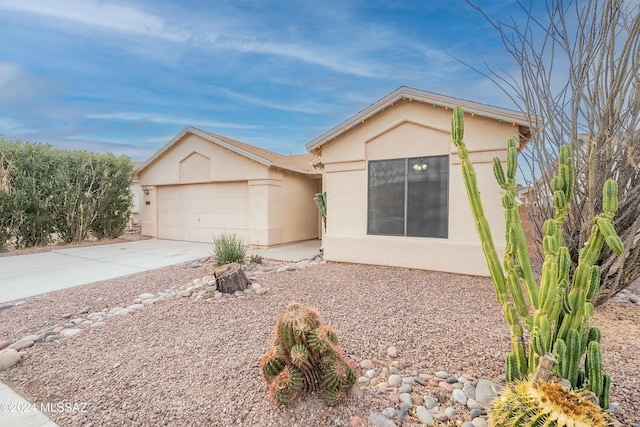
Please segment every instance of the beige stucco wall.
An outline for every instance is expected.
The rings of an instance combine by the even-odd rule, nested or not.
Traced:
[[[489,275],[476,231],[461,175],[461,168],[450,134],[451,111],[417,102],[401,101],[322,146],[322,160],[325,166],[324,185],[327,192],[328,220],[327,229],[323,237],[324,257],[328,260],[398,266],[479,275]],[[447,239],[367,235],[367,211],[368,161],[434,155],[450,155],[449,192],[449,232]],[[465,115],[465,140],[475,167],[486,216],[493,230],[494,238],[500,255],[504,247],[504,221],[500,198],[502,193],[493,176],[491,160],[495,155],[504,160],[507,138],[518,137],[518,128],[492,119]]]
[[[142,234],[157,237],[158,223],[158,187],[166,185],[245,181],[248,185],[249,227],[247,231],[248,243],[252,246],[272,246],[297,241],[318,238],[318,217],[313,200],[314,194],[320,191],[320,176],[312,177],[271,168],[236,153],[193,134],[187,134],[139,173],[139,184],[150,194],[144,194],[142,205]]]

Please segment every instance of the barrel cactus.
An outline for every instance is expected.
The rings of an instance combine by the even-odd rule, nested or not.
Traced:
[[[554,369],[554,375],[570,381],[572,389],[587,388],[597,395],[602,409],[608,409],[610,378],[602,372],[600,345],[600,331],[588,325],[594,311],[592,300],[599,288],[600,266],[594,265],[605,243],[615,253],[622,254],[623,246],[611,223],[617,210],[617,183],[608,179],[603,188],[602,212],[594,218],[590,238],[580,252],[577,265],[571,275],[572,264],[567,247],[563,245],[563,226],[568,212],[567,208],[572,198],[574,177],[572,154],[569,146],[562,147],[558,156],[558,173],[550,183],[556,215],[544,223],[543,249],[545,256],[539,283],[534,279],[525,236],[516,202],[517,143],[513,138],[507,141],[507,168],[506,175],[500,159],[493,158],[493,169],[497,182],[504,191],[502,203],[505,212],[506,234],[506,247],[501,264],[494,244],[489,225],[484,213],[474,169],[464,142],[464,113],[460,107],[454,107],[452,121],[452,140],[458,150],[464,181],[476,226],[494,285],[495,292],[511,331],[512,352],[506,356],[506,376],[508,381],[526,380],[535,372],[541,355],[551,352],[558,362]],[[587,352],[585,367],[581,369],[580,361]],[[524,337],[528,335],[528,347]]]
[[[267,385],[269,396],[275,403],[284,405],[290,402],[302,392],[321,391],[326,403],[331,406],[336,405],[345,392],[352,386],[356,379],[354,366],[339,346],[337,332],[330,325],[322,325],[318,312],[311,308],[292,302],[279,317],[276,324],[274,338],[269,350],[263,355],[260,364],[261,373]]]

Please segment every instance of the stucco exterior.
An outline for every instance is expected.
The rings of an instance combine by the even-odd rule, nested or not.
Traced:
[[[211,241],[212,235],[220,231],[234,232],[243,237],[250,246],[267,247],[298,241],[318,238],[319,216],[312,197],[321,190],[321,175],[310,166],[311,155],[284,156],[194,128],[187,128],[147,161],[136,172],[136,177],[143,189],[142,214],[142,235],[164,238],[163,233],[177,239]],[[188,203],[194,207],[187,212],[174,203]],[[169,208],[179,215],[173,215],[172,224],[161,224],[170,219]],[[180,223],[190,232],[180,233]],[[198,195],[204,196],[198,201]]]
[[[478,275],[489,274],[468,201],[462,177],[461,166],[451,139],[451,106],[418,100],[401,94],[378,103],[370,112],[365,111],[308,144],[307,148],[318,157],[316,162],[323,167],[323,189],[327,194],[327,227],[323,237],[324,256],[326,260],[384,265]],[[368,170],[370,161],[440,155],[449,156],[448,236],[444,238],[412,237],[368,234]],[[484,116],[465,114],[465,140],[474,164],[487,218],[491,226],[498,251],[502,251],[505,245],[503,212],[501,204],[502,193],[493,176],[491,159],[496,156],[504,161],[506,157],[506,142],[508,138],[521,139],[522,124]],[[410,92],[421,96],[421,91]]]

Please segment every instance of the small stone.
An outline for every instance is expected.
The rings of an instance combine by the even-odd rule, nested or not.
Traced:
[[[16,302],[12,305],[14,306],[18,306],[22,305],[26,303],[26,301],[20,301]]]
[[[390,407],[386,407],[382,412],[383,413],[381,414],[390,419],[392,419],[396,418],[396,412],[395,408]]]
[[[412,401],[412,397],[410,393],[401,393],[399,396],[399,400],[403,402],[407,403],[412,406],[413,402]]]
[[[91,320],[87,320],[83,321],[80,325],[86,325],[84,326],[92,325],[94,322]]]
[[[261,284],[257,283],[252,283],[250,287],[250,289],[257,292],[262,286]]]
[[[371,427],[396,427],[396,424],[388,418],[381,414],[377,413],[371,413],[368,418],[368,421]]]
[[[483,406],[487,406],[501,389],[503,387],[498,384],[488,380],[484,379],[480,379],[476,386],[476,400],[482,404]]]
[[[127,309],[123,309],[118,311],[114,314],[117,316],[123,316],[128,314],[132,312],[131,310]],[[148,301],[150,300],[145,300]]]
[[[405,384],[415,384],[415,381],[414,377],[403,377],[402,379],[402,383]]]
[[[417,376],[415,377],[414,378],[415,382],[423,386],[426,386],[426,381],[418,376]]]
[[[373,368],[374,366],[373,362],[372,361],[368,359],[365,359],[360,362],[360,366],[362,369],[366,369],[368,370]]]
[[[393,403],[399,403],[399,401],[400,401],[398,396],[394,394],[389,394],[391,395],[387,395],[387,400]]]
[[[464,422],[461,427],[474,427],[474,426],[472,422]]]
[[[467,403],[467,407],[472,410],[475,409],[483,409],[484,407],[481,403],[472,398],[468,398]]]
[[[447,407],[444,411],[444,414],[451,420],[455,418],[456,412],[455,408],[451,407]]]
[[[13,349],[17,351],[30,347],[34,345],[34,340],[28,337],[24,338],[22,338],[14,343],[8,346],[8,349]]]
[[[387,350],[387,355],[390,357],[395,358],[399,355],[398,354],[396,347],[392,346],[389,346]]]
[[[483,409],[473,408],[470,412],[471,419],[474,419],[478,417],[486,415],[486,411]]]
[[[106,313],[103,311],[99,311],[101,312],[93,312],[87,315],[87,318],[92,319],[90,318],[99,317],[103,317]]]
[[[358,384],[368,384],[370,379],[369,378],[365,376],[362,376],[358,378]]]
[[[437,385],[441,388],[449,392],[451,392],[454,390],[451,384],[450,384],[446,382],[441,382]]]
[[[349,427],[360,427],[364,426],[364,421],[361,417],[357,416],[353,416],[355,417],[352,417],[349,423]]]
[[[385,381],[378,383],[377,387],[380,392],[382,392],[386,391],[387,387],[388,387],[388,383]]]
[[[0,372],[6,370],[10,368],[16,364],[21,360],[21,356],[16,349],[5,349],[0,351]]]
[[[433,418],[434,417],[437,421],[444,422],[448,420],[448,416],[444,413],[439,411],[432,411]]]
[[[398,392],[401,393],[411,393],[412,389],[412,386],[409,384],[403,384],[398,388]]]
[[[58,326],[53,329],[53,332],[59,333],[65,329],[64,326]]]
[[[142,303],[143,299],[139,298],[135,298],[133,301],[134,304],[138,304]]]
[[[412,395],[412,400],[413,406],[418,406],[422,405],[423,401],[421,397],[420,396]]]
[[[421,423],[425,424],[427,426],[432,426],[433,424],[434,419],[431,413],[428,409],[423,406],[418,406],[416,409],[416,414],[419,419]]]
[[[190,290],[185,290],[180,293],[180,296],[183,297],[188,298],[186,297],[191,297],[192,293],[192,291]]]
[[[47,342],[51,342],[55,340],[58,340],[60,338],[57,334],[55,335],[50,335],[45,337],[44,341]]]
[[[468,383],[465,383],[462,389],[463,393],[464,392],[468,399],[475,399],[476,388],[472,385]]]
[[[88,306],[84,306],[81,310],[81,314],[86,314],[90,312],[90,307]]]
[[[389,376],[388,381],[389,386],[396,387],[398,387],[402,382],[402,378],[398,375],[394,374]]]
[[[374,377],[376,375],[376,371],[372,369],[370,369],[365,372],[365,376],[370,379]]]
[[[439,371],[435,373],[435,376],[442,379],[446,379],[450,376],[449,375],[446,371]]]
[[[80,329],[66,329],[61,332],[61,335],[68,337],[70,337],[74,336],[78,334],[83,331]]]
[[[450,384],[454,384],[458,382],[457,377],[453,376],[449,376],[446,381]]]
[[[126,309],[131,310],[137,310],[142,309],[146,306],[145,305],[140,303],[138,304],[133,304],[126,307]]]
[[[436,399],[431,396],[427,396],[429,395],[423,397],[424,405],[426,408],[430,410],[437,407],[438,405],[438,403]]]
[[[394,366],[392,366],[389,368],[389,372],[392,374],[396,374],[396,375],[401,373],[401,370]]]
[[[11,345],[11,341],[6,340],[2,340],[1,342],[0,340],[0,350],[1,350]]]
[[[466,395],[463,391],[458,389],[454,389],[452,393],[454,399],[459,403],[463,405],[466,405],[468,399]]]
[[[474,427],[488,427],[488,423],[487,422],[484,418],[479,417],[474,419],[473,419],[472,423]]]
[[[91,324],[91,326],[92,328],[105,326],[106,324],[106,322],[102,321],[98,321],[96,322]]]
[[[67,319],[72,317],[73,315],[73,313],[68,312],[66,313],[65,313],[60,317],[65,318]]]
[[[400,409],[397,411],[396,420],[397,423],[402,424],[402,421],[408,411],[412,406],[412,403],[411,403],[404,402],[400,404]]]
[[[245,296],[243,295],[245,294],[241,291],[237,291],[233,294],[237,297]]]
[[[267,293],[268,292],[268,288],[262,287],[256,291],[257,296],[258,295],[262,295]]]
[[[140,295],[139,294],[139,298],[143,300],[146,300],[155,298],[156,295],[152,293],[144,293]]]
[[[152,305],[159,301],[157,298],[150,298],[148,299],[143,299],[142,304],[145,306]]]
[[[75,325],[81,324],[85,319],[81,318],[74,318],[76,319],[72,319],[71,322],[72,323]]]
[[[371,386],[375,386],[379,384],[380,380],[378,377],[374,377],[373,379],[372,377],[369,383]]]

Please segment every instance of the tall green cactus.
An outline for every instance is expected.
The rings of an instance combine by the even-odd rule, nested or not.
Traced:
[[[352,364],[338,345],[338,337],[336,332],[330,325],[321,325],[320,315],[313,309],[292,302],[279,317],[276,325],[273,343],[260,362],[260,370],[267,385],[270,398],[278,404],[287,404],[302,392],[322,390],[326,403],[331,406],[336,405],[344,393],[355,381],[355,372]]]
[[[526,378],[536,370],[539,356],[552,351],[558,362],[554,369],[555,375],[568,379],[575,390],[584,387],[586,381],[589,389],[597,395],[603,408],[608,407],[609,377],[602,373],[599,333],[588,326],[594,310],[592,300],[599,288],[600,268],[595,263],[605,243],[617,254],[623,253],[623,246],[611,223],[617,209],[617,184],[613,179],[606,182],[603,191],[603,212],[595,217],[589,240],[579,255],[578,265],[571,278],[571,261],[568,250],[563,244],[563,227],[573,192],[574,176],[572,154],[568,146],[562,146],[558,158],[558,172],[551,184],[556,215],[544,223],[543,247],[545,255],[539,284],[535,281],[516,200],[517,142],[512,138],[507,141],[507,174],[498,158],[493,158],[493,169],[497,182],[504,191],[502,202],[505,211],[506,243],[502,265],[499,260],[489,225],[484,213],[474,169],[464,142],[464,112],[459,106],[454,108],[452,119],[452,140],[458,150],[464,181],[472,212],[498,300],[511,330],[512,353],[506,356],[506,376],[509,381]],[[589,352],[584,372],[580,371],[580,360],[588,348]],[[525,328],[529,337],[528,350],[525,344]]]

